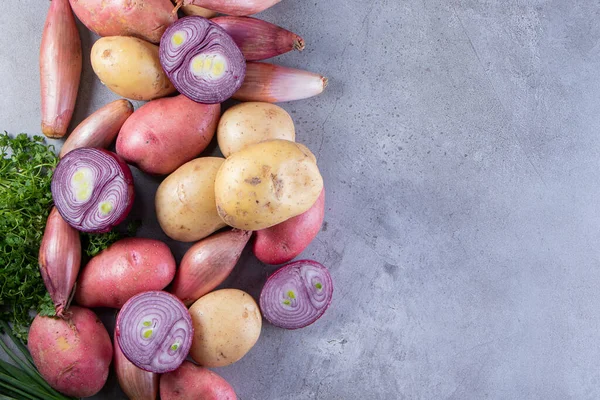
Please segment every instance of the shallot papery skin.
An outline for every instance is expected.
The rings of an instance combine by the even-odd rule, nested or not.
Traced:
[[[152,372],[142,370],[128,360],[123,354],[118,344],[115,334],[114,343],[114,354],[113,363],[114,367],[120,387],[129,399],[140,400],[155,400],[158,394],[160,375]]]
[[[122,126],[134,110],[132,103],[125,99],[121,99],[112,102],[104,106],[89,116],[74,129],[65,142],[62,147],[59,156],[62,157],[72,150],[83,147],[97,147],[106,148],[114,141]]]
[[[312,72],[261,62],[247,62],[246,69],[246,76],[244,82],[240,88],[231,98],[242,101],[260,101],[274,103],[304,99],[317,95],[323,92],[328,83],[327,78]]]
[[[80,36],[68,0],[53,0],[50,5],[42,35],[39,60],[40,64],[41,112],[41,128],[44,135],[51,138],[62,138],[66,133],[74,111],[80,80],[82,68],[82,52]]]
[[[62,218],[57,209],[53,207],[48,217],[38,256],[40,271],[46,287],[55,306],[57,316],[62,317],[68,305],[81,264],[81,246],[79,232],[73,228]]]
[[[258,61],[274,57],[288,52],[294,50],[302,51],[305,46],[303,38],[296,34],[283,28],[268,22],[256,18],[248,17],[221,16],[210,20],[219,25],[230,35],[241,50],[247,61]]]

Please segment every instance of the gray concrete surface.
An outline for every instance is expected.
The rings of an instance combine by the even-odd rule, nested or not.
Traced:
[[[317,153],[327,190],[326,226],[304,254],[330,267],[336,286],[333,304],[322,320],[307,329],[287,332],[265,324],[259,343],[242,361],[217,371],[233,385],[242,400],[367,399],[600,399],[600,205],[600,24],[598,1],[476,0],[337,0],[308,2],[285,0],[260,17],[302,34],[308,43],[306,51],[280,57],[276,62],[325,74],[331,83],[323,96],[284,105],[297,123],[298,139]],[[38,47],[48,1],[6,3],[0,31],[1,129],[39,133]],[[82,28],[86,64],[75,123],[116,96],[94,79],[87,55],[95,38]],[[267,275],[275,269],[258,263],[249,251],[224,286],[243,288],[256,296]],[[153,217],[152,198],[159,181],[136,174],[136,187],[141,194],[134,213],[145,219],[140,235],[164,238]],[[113,378],[97,399],[118,399],[121,395]],[[187,246],[169,241],[179,258]],[[109,327],[111,313],[103,313]]]

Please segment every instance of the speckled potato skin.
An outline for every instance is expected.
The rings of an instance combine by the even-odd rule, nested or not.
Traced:
[[[244,102],[230,108],[222,115],[217,128],[217,135],[219,147],[225,157],[229,157],[233,153],[238,152],[249,145],[261,142],[266,140],[281,139],[295,141],[295,129],[293,121],[290,115],[282,108],[274,104],[261,102]]]
[[[113,349],[110,338],[106,329],[94,312],[88,309],[76,306],[69,306],[70,317],[68,320],[40,316],[36,316],[30,328],[28,339],[28,347],[35,365],[42,376],[53,388],[67,395],[77,397],[89,397],[100,391],[106,382],[112,357]]]
[[[223,164],[217,174],[215,184],[215,195],[218,213],[228,225],[245,230],[258,230],[268,228],[305,212],[315,203],[323,188],[323,180],[317,166],[315,157],[305,145],[285,140],[276,139],[255,144],[231,155]]]
[[[146,291],[161,290],[171,282],[176,272],[176,262],[168,246],[161,241],[145,238],[125,238],[116,242],[96,256],[92,258],[79,274],[75,297],[77,304],[87,307],[102,307],[121,308],[129,298]]]
[[[226,225],[219,216],[216,208],[214,186],[216,174],[225,159],[217,157],[202,157],[188,162],[177,169],[163,181],[156,192],[155,203],[156,213],[160,226],[167,235],[173,239],[185,242],[197,241],[207,236]]]
[[[216,373],[208,369],[196,365],[188,361],[184,361],[179,368],[174,371],[160,375],[160,396],[161,400],[236,400],[237,398],[234,390],[228,382]]]
[[[94,71],[103,84],[118,95],[134,100],[147,101],[166,96],[175,92],[175,88],[171,83],[160,64],[158,46],[140,39],[132,37],[113,36],[101,38],[94,43],[91,52],[91,63]]]
[[[134,36],[157,44],[166,28],[177,20],[177,13],[173,12],[174,7],[170,0],[139,0],[135,1],[127,0],[69,0],[73,11],[86,27],[100,36]]]
[[[247,293],[237,289],[222,289],[210,293],[197,300],[189,309],[194,328],[194,335],[190,355],[199,364],[208,367],[220,367],[229,365],[241,359],[255,344],[259,338],[262,326],[262,318],[259,307],[252,297]]]

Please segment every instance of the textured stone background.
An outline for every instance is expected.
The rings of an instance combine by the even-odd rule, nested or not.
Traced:
[[[303,35],[308,49],[278,58],[275,62],[322,73],[331,79],[326,93],[314,99],[284,104],[295,120],[299,139],[317,154],[327,189],[326,226],[304,254],[330,267],[336,286],[333,304],[323,319],[307,329],[287,332],[265,324],[259,343],[241,362],[217,371],[230,381],[242,400],[367,399],[600,399],[600,237],[598,196],[600,192],[600,10],[598,1],[475,0],[337,0],[309,2],[286,0],[259,16]],[[39,133],[38,47],[48,1],[4,3],[4,22],[0,25],[1,127],[11,132]],[[96,37],[82,29],[86,65],[74,125],[94,110],[117,97],[101,85],[89,67],[89,50]],[[135,175],[139,196],[133,216],[145,218],[140,235],[165,239],[153,216],[153,194],[160,180]],[[248,252],[225,285],[242,288],[256,296],[272,267],[263,266]],[[97,399],[117,399],[121,395],[113,378]],[[187,246],[168,241],[178,258]],[[110,327],[111,312],[102,313]]]

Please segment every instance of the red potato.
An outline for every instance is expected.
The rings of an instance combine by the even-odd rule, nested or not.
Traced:
[[[175,260],[168,246],[162,242],[157,240],[141,238],[126,238],[115,243],[92,259],[81,272],[76,290],[75,299],[78,304],[88,307],[104,307],[119,308],[131,297],[142,292],[154,290],[161,290],[169,284],[175,275],[176,265]]]
[[[316,236],[320,230],[324,219],[325,199],[325,190],[323,189],[315,204],[306,212],[269,228],[257,231],[255,240],[253,246],[253,251],[256,257],[264,263],[274,265],[285,263],[290,261],[301,253],[310,243]]]
[[[196,365],[186,360],[177,370],[161,375],[160,384],[160,394],[161,400],[235,400],[237,397],[234,390],[228,382],[216,373],[208,369]]]
[[[100,36],[132,36],[155,43],[159,42],[162,35],[168,26],[177,20],[177,14],[174,10],[174,6],[170,0],[139,0],[135,1],[127,0],[69,0],[73,11],[86,27]]]
[[[44,379],[55,389],[67,395],[77,397],[88,397],[100,392],[107,379],[113,350],[110,338],[106,329],[93,311],[84,308],[71,305],[69,309],[71,315],[69,320],[40,316],[36,316],[30,328],[28,339],[28,348],[35,365]]]
[[[128,162],[136,165],[146,173],[155,174],[167,174],[172,172],[182,165],[196,157],[206,148],[214,136],[220,115],[220,104],[202,104],[194,102],[183,95],[174,97],[158,99],[145,104],[134,113],[124,124],[117,138],[116,151]]]

